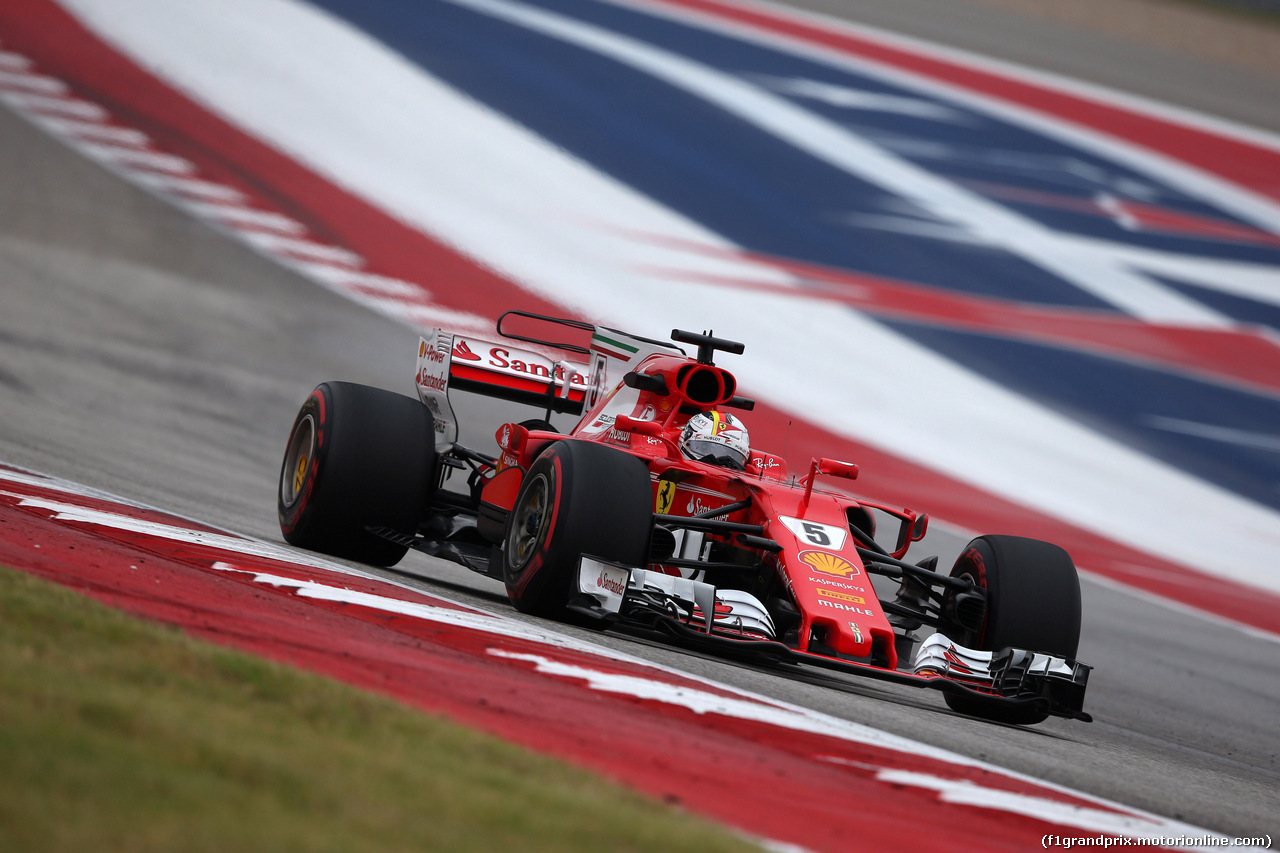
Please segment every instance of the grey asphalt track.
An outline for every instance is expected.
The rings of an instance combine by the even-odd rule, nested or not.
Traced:
[[[411,393],[416,334],[308,283],[65,149],[0,107],[0,460],[80,482],[253,536],[279,541],[274,510],[276,477],[288,429],[301,400],[318,381],[341,378]],[[1096,666],[1086,704],[1097,720],[1091,724],[1056,721],[1025,729],[983,723],[950,713],[937,694],[847,678],[765,672],[623,638],[590,634],[592,639],[682,669],[865,723],[1048,780],[1235,836],[1250,836],[1280,830],[1280,644],[1085,579],[1081,659]],[[498,583],[414,553],[402,565],[430,591],[512,616]],[[472,399],[463,435],[485,445],[501,414],[493,404]],[[939,529],[930,542],[948,560],[962,547],[964,536]]]

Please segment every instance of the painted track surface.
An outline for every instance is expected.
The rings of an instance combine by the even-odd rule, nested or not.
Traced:
[[[1274,364],[1275,205],[1268,199],[1279,158],[1272,137],[1243,141],[1146,107],[1131,113],[1053,86],[1011,82],[998,71],[927,58],[866,37],[783,21],[784,32],[731,41],[702,31],[707,10],[752,22],[760,14],[693,0],[648,5],[560,3],[548,11],[508,0],[459,1],[431,7],[460,31],[440,42],[440,58],[490,34],[528,47],[498,77],[533,87],[516,99],[479,64],[446,60],[445,76],[475,97],[513,111],[561,149],[447,87],[340,23],[288,2],[268,5],[277,27],[236,29],[239,17],[154,22],[173,7],[102,17],[94,0],[74,0],[76,8],[293,159],[212,117],[99,47],[93,61],[115,64],[86,83],[185,156],[178,158],[95,144],[92,153],[133,165],[226,174],[276,211],[206,203],[248,242],[371,305],[418,325],[481,326],[501,307],[520,305],[632,326],[731,324],[749,345],[738,371],[746,389],[763,400],[752,421],[758,444],[844,455],[877,472],[876,496],[906,504],[923,501],[940,517],[976,530],[1008,529],[1064,543],[1085,570],[1276,633],[1278,579],[1269,567],[1277,541]],[[404,6],[331,5],[427,65],[444,61],[404,34],[418,31]],[[86,60],[50,35],[67,29],[47,2],[25,0],[34,13],[13,23],[72,78]],[[634,85],[658,133],[597,133],[618,113],[607,86]],[[608,29],[658,26],[686,37],[695,11],[693,61]],[[727,116],[748,126],[729,168],[699,169]],[[564,99],[557,62],[583,62],[607,88]],[[797,78],[788,38],[820,43]],[[840,85],[810,81],[813,61],[831,63],[831,48]],[[959,74],[975,97],[914,79]],[[651,77],[678,90],[674,115],[664,114]],[[255,39],[298,31],[307,50]],[[351,88],[388,90],[385,99],[330,97]],[[850,51],[871,54],[873,69],[844,67]],[[1150,144],[1189,160],[1190,166],[1151,154]],[[590,165],[617,171],[654,199]],[[251,72],[224,76],[217,69],[245,63]],[[947,142],[921,135],[921,119]],[[222,42],[205,36],[231,22]]]
[[[4,114],[5,172],[16,181],[15,206],[4,208],[4,261],[15,273],[5,299],[4,457],[109,488],[270,539],[276,538],[275,520],[261,509],[272,501],[278,450],[302,388],[336,374],[397,388],[413,335],[287,274],[56,146],[34,130]],[[1273,808],[1274,759],[1256,748],[1267,741],[1271,695],[1256,696],[1241,684],[1274,664],[1270,645],[1244,642],[1235,631],[1197,625],[1203,649],[1188,644],[1187,621],[1153,605],[1086,584],[1086,656],[1100,664],[1090,703],[1100,721],[1088,727],[1056,724],[1025,731],[983,725],[948,714],[932,696],[854,682],[809,684],[614,638],[592,639],[670,665],[919,739],[1226,831],[1252,832]],[[505,611],[499,586],[415,554],[406,566],[436,578],[423,586],[480,607]],[[1115,652],[1136,636],[1176,644],[1178,661]],[[1206,733],[1202,719],[1218,713],[1222,694],[1231,696],[1232,725]]]
[[[627,654],[476,610],[276,545],[252,541],[59,481],[0,466],[0,560],[82,591],[112,606],[180,627],[190,633],[378,691],[611,776],[649,794],[706,814],[784,849],[844,850],[855,840],[860,850],[899,850],[908,825],[912,844],[932,849],[1023,850],[1048,837],[1083,833],[1178,839],[1174,847],[1211,843],[1204,830],[1043,784],[885,733],[646,663]]]
[[[1280,524],[1270,506],[1274,463],[1270,427],[1277,348],[1264,325],[1229,322],[1208,306],[1178,296],[1145,266],[1274,301],[1274,268],[1211,257],[1154,252],[1050,232],[1014,216],[1015,248],[1062,272],[1073,285],[1031,275],[1047,304],[967,294],[964,287],[1025,276],[1029,268],[983,247],[950,258],[978,263],[962,275],[952,263],[928,261],[944,278],[925,286],[739,248],[613,184],[455,96],[323,17],[281,21],[276,33],[301,28],[343,56],[360,55],[368,85],[408,86],[388,113],[338,115],[312,76],[341,89],[349,70],[312,64],[295,92],[275,92],[265,113],[252,87],[208,93],[249,124],[265,122],[302,164],[226,123],[91,38],[47,0],[24,0],[26,13],[6,22],[11,36],[41,55],[47,67],[151,134],[119,127],[111,112],[60,91],[58,79],[29,73],[8,98],[81,147],[315,280],[417,327],[487,328],[496,312],[515,306],[614,322],[697,325],[712,315],[741,329],[750,345],[739,378],[763,403],[752,416],[757,445],[788,445],[797,458],[835,453],[876,471],[875,498],[909,505],[924,502],[939,517],[974,530],[1012,530],[1067,545],[1084,570],[1266,630],[1280,632],[1270,561]],[[1123,202],[1103,192],[1102,200],[1051,194],[1052,204],[1088,208],[1087,229],[1137,231],[1142,240],[1173,234],[1267,244],[1265,231]],[[1139,142],[1171,138],[1175,149],[1267,179],[1276,153],[1171,122],[1158,110],[1127,122],[1125,133]],[[894,174],[893,185],[930,205],[934,191],[974,227],[1001,213],[989,204],[864,145],[860,150]],[[893,249],[877,237],[871,256],[896,264],[938,254],[936,239],[970,241],[964,230],[895,214],[870,217],[873,229],[924,231]],[[1275,205],[1196,170],[1165,162],[1154,170],[1248,216],[1271,217]],[[857,142],[827,122],[737,85],[738,96],[812,126],[845,149]],[[966,72],[971,84],[1030,104],[1041,90],[979,69]],[[1096,163],[996,150],[991,156],[1066,174],[1082,168],[1097,181]],[[1116,115],[1066,91],[1051,100],[1086,124],[1105,126]],[[950,105],[874,95],[871,110],[952,115]],[[853,34],[840,45],[919,66],[912,54]],[[179,65],[188,52],[154,40],[150,15],[124,20]],[[1144,164],[1160,160],[1087,133],[1087,146]],[[1080,287],[1138,312],[1069,308],[1054,302],[1093,298]],[[419,175],[422,160],[467,166],[467,170],[429,171],[426,183],[387,181],[387,174]],[[853,392],[825,377],[855,364]],[[66,119],[66,111],[105,115],[106,126]],[[405,120],[400,106],[420,99],[433,106]],[[320,97],[294,125],[294,99]],[[450,132],[418,140],[414,128],[436,124]],[[298,79],[293,66],[268,70],[267,79]],[[719,91],[735,82],[713,72],[699,72]],[[351,180],[390,208],[378,207],[347,187]],[[544,198],[558,195],[557,216],[539,213]],[[829,246],[850,244],[838,228],[824,238]],[[796,33],[821,38],[827,32],[802,22]],[[268,44],[232,62],[272,56]],[[569,26],[538,12],[537,26]],[[831,217],[820,211],[815,226],[831,232]],[[296,15],[299,7],[275,4],[275,14]],[[1080,134],[1050,123],[1051,134]],[[964,280],[957,293],[937,285]],[[1199,478],[1207,467],[1220,483]],[[990,376],[975,375],[973,357]]]
[[[303,389],[320,380],[339,376],[399,388],[412,335],[360,312],[263,262],[44,143],[6,115],[6,172],[22,174],[21,191],[7,196],[5,254],[18,275],[5,293],[4,458],[120,491],[121,482],[135,496],[258,535],[275,537],[269,512],[279,445]],[[1100,666],[1089,700],[1099,724],[1024,732],[980,725],[942,712],[934,698],[855,683],[842,689],[793,683],[656,649],[645,652],[683,667],[694,663],[719,679],[793,696],[803,702],[1164,813],[1239,834],[1256,832],[1276,811],[1276,748],[1269,713],[1277,697],[1274,647],[1087,584],[1084,658]],[[471,600],[492,604],[493,587],[444,568],[440,575],[470,590]],[[1221,719],[1226,707],[1230,723],[1205,732],[1203,720]]]

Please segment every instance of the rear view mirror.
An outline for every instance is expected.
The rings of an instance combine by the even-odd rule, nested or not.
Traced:
[[[910,544],[923,539],[927,531],[928,523],[928,516],[925,512],[918,515],[913,514],[900,516],[901,520],[897,543],[894,552],[894,557],[900,559],[905,554]]]

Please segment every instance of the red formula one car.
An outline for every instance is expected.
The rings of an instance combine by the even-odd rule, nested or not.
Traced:
[[[987,719],[1026,724],[1054,716],[1090,720],[1082,708],[1089,667],[1075,661],[1081,619],[1078,577],[1069,555],[1054,544],[1011,536],[981,536],[970,543],[947,575],[936,570],[937,557],[908,563],[905,552],[926,533],[927,515],[853,498],[833,487],[857,476],[857,465],[828,458],[814,459],[795,477],[780,456],[747,447],[744,427],[731,410],[751,410],[753,401],[737,395],[735,376],[713,361],[717,352],[742,353],[743,344],[676,330],[672,345],[568,320],[510,311],[498,323],[499,343],[438,331],[420,341],[416,375],[417,399],[362,385],[326,381],[307,398],[292,428],[281,472],[278,508],[283,537],[291,544],[379,566],[393,566],[411,547],[502,580],[517,610],[608,628],[661,635],[696,648],[786,665],[810,665],[943,691],[951,708]],[[499,425],[497,458],[459,445],[450,391],[484,394],[545,409],[543,418]],[[874,522],[887,516],[898,522],[895,545],[877,545]],[[553,411],[581,416],[569,434],[557,433],[547,421]],[[447,489],[448,480],[465,473],[467,489]],[[879,595],[870,576],[876,576],[893,591]]]

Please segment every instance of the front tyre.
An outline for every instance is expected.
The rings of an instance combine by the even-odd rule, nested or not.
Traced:
[[[534,462],[525,476],[509,519],[502,550],[503,575],[511,602],[522,612],[550,617],[558,614],[573,594],[579,558],[583,554],[640,568],[646,563],[652,523],[653,495],[647,466],[637,458],[616,449],[575,439],[556,442]]]
[[[326,382],[317,387],[302,405],[291,431],[281,470],[278,493],[278,515],[283,536],[289,544],[372,565],[392,566],[405,556],[407,547],[368,533],[368,528],[387,528],[411,536],[423,518],[435,480],[435,453],[432,420],[427,409],[417,400],[377,388],[344,382]]]
[[[950,575],[967,578],[987,592],[987,615],[980,631],[962,633],[956,641],[971,648],[990,652],[1011,647],[1073,659],[1077,652],[1081,627],[1081,603],[1078,576],[1072,560],[1064,548],[1039,540],[1003,535],[985,535],[972,541],[958,559]],[[1049,715],[1033,708],[1013,707],[978,697],[945,694],[945,701],[955,711],[1010,724],[1033,724],[1043,721]]]

